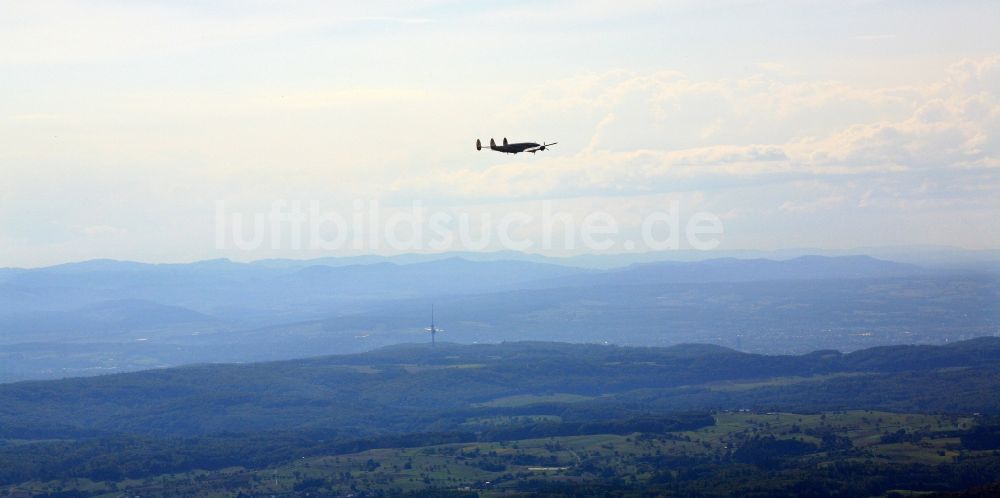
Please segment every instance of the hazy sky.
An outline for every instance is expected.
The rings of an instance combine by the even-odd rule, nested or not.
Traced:
[[[940,244],[976,248],[1000,248],[1000,1],[511,2],[489,6],[484,2],[123,1],[0,3],[0,266],[32,266],[100,257],[149,261],[184,261],[220,257],[247,259],[396,251],[386,247],[323,249],[271,243],[250,251],[218,242],[218,214],[253,217],[285,202],[316,203],[349,219],[374,200],[386,214],[419,202],[427,211],[497,219],[513,212],[540,213],[544,203],[579,220],[596,211],[611,216],[619,229],[607,251],[623,251],[648,215],[679,205],[682,220],[697,212],[713,213],[725,223],[719,249]],[[551,151],[513,156],[474,150],[475,139],[559,141]],[[514,228],[524,240],[539,238],[546,228],[525,221]],[[589,252],[586,247],[535,247],[528,250],[554,253]]]

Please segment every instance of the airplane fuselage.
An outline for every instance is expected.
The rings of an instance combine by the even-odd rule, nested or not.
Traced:
[[[491,150],[499,151],[500,152],[516,154],[532,148],[537,148],[541,145],[537,143],[530,143],[526,142],[524,143],[515,143],[503,145],[491,145]]]

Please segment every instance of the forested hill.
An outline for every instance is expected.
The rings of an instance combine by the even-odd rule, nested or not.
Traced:
[[[552,343],[508,343],[493,345],[406,345],[359,354],[244,365],[204,365],[54,381],[34,381],[0,385],[0,438],[34,438],[118,434],[168,436],[270,430],[331,429],[359,434],[450,429],[448,420],[460,421],[477,414],[515,413],[530,408],[532,413],[552,412],[569,419],[595,410],[625,416],[650,410],[736,409],[745,407],[809,409],[871,408],[929,411],[967,411],[1000,412],[1000,338],[983,338],[940,346],[891,346],[852,352],[821,351],[799,356],[769,356],[742,353],[716,346],[687,344],[663,349]]]

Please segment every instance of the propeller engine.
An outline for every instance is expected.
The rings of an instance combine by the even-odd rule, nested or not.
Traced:
[[[551,143],[547,144],[543,141],[543,144],[539,146],[536,150],[531,152],[543,151],[547,150],[547,147],[550,146],[557,144],[556,142]]]

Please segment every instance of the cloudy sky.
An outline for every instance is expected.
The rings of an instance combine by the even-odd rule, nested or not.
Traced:
[[[266,239],[258,248],[240,248],[226,236],[238,217],[246,228],[278,206],[311,205],[351,220],[369,216],[372,203],[385,215],[413,211],[497,222],[514,212],[528,215],[509,225],[521,241],[539,241],[549,229],[537,220],[545,208],[579,221],[599,212],[617,228],[600,251],[648,250],[634,241],[651,215],[674,209],[683,223],[696,213],[710,213],[724,223],[719,249],[828,248],[931,244],[983,249],[1000,247],[1000,16],[998,1],[957,1],[511,2],[489,6],[485,2],[135,1],[55,2],[0,2],[0,266],[34,266],[101,257],[153,261],[399,252],[391,243],[330,247]],[[474,150],[475,139],[559,141],[549,152],[511,156]],[[533,244],[527,250],[557,254],[595,251],[592,247]]]

